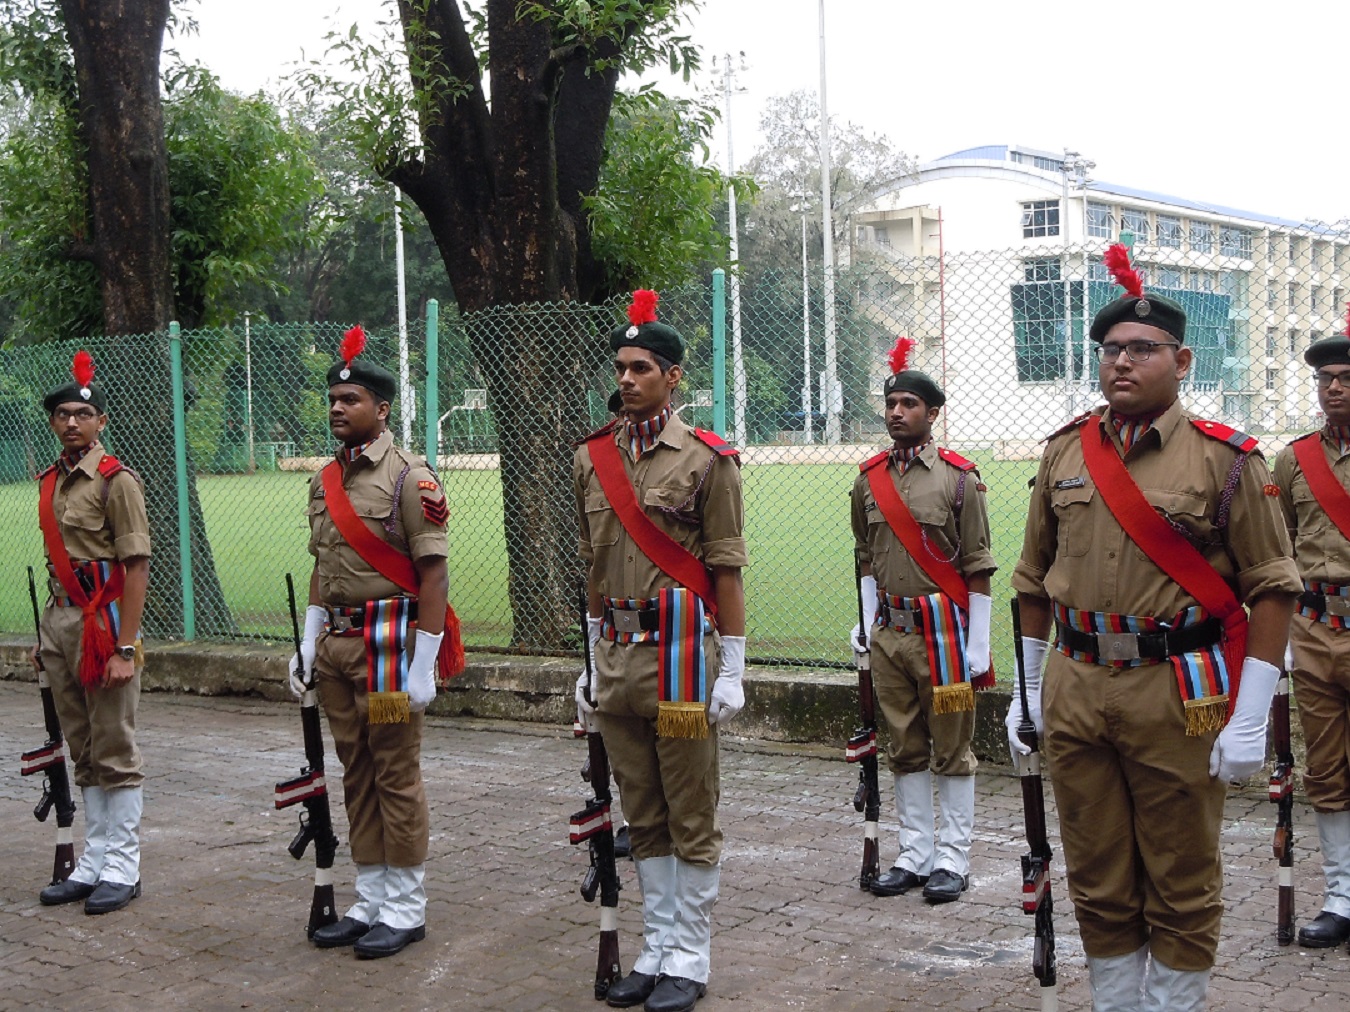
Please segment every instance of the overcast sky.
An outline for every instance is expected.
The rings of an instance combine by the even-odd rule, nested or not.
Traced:
[[[1087,0],[1031,0],[1021,4],[983,0],[825,0],[828,105],[832,116],[887,136],[895,146],[925,160],[975,145],[1015,143],[1058,152],[1070,147],[1098,163],[1092,178],[1289,218],[1333,221],[1350,215],[1346,49],[1350,36],[1350,4],[1326,0],[1284,0],[1276,4],[1181,0],[1104,3]],[[702,87],[721,95],[710,66],[713,54],[746,55],[732,107],[733,147],[738,165],[756,149],[763,102],[796,89],[820,90],[819,0],[708,0],[690,26],[708,65]],[[196,0],[201,37],[179,41],[181,51],[213,68],[227,87],[243,91],[272,88],[300,54],[319,56],[327,29],[380,18],[383,0]]]

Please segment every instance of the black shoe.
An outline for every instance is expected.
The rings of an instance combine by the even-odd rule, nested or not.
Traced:
[[[938,868],[932,875],[923,890],[923,897],[931,903],[943,903],[955,901],[967,887],[967,881],[965,877],[944,868]]]
[[[353,945],[357,958],[366,959],[387,957],[400,952],[410,944],[425,939],[425,926],[421,925],[410,929],[395,929],[378,922],[362,937]]]
[[[693,1009],[695,1004],[706,992],[706,984],[687,978],[663,975],[659,979],[655,988],[644,1004],[644,1012],[686,1012]]]
[[[68,879],[63,882],[50,885],[42,889],[39,895],[40,904],[51,906],[64,904],[84,899],[94,892],[96,884],[85,883],[74,879]]]
[[[1350,919],[1327,911],[1322,911],[1313,921],[1299,930],[1298,937],[1298,944],[1303,947],[1314,948],[1325,948],[1337,946],[1350,939]]]
[[[929,880],[927,876],[921,876],[910,870],[896,867],[892,867],[871,883],[870,890],[874,895],[884,897],[902,895],[911,889],[924,885]]]
[[[371,925],[348,916],[344,916],[335,923],[315,929],[311,939],[316,946],[322,948],[340,947],[354,944],[371,930]]]
[[[614,853],[616,858],[622,859],[629,858],[631,853],[631,847],[629,829],[628,825],[624,824],[614,835]]]
[[[86,899],[84,909],[86,914],[95,915],[111,912],[124,908],[134,899],[140,896],[142,889],[139,879],[133,886],[105,881],[100,881]]]
[[[626,1008],[641,1004],[651,995],[657,983],[657,976],[636,971],[632,971],[624,978],[611,986],[606,995],[607,1004],[611,1007]]]

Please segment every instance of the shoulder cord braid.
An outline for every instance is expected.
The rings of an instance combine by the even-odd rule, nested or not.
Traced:
[[[673,506],[656,505],[657,509],[670,516],[676,521],[697,526],[701,523],[699,517],[689,515],[693,504],[719,455],[713,452],[710,457],[697,484],[690,494],[680,504]]]
[[[381,526],[391,538],[405,549],[407,548],[407,541],[398,529],[398,516],[401,503],[402,492],[405,480],[410,470],[410,465],[405,464],[402,470],[397,477],[391,505],[391,512],[381,521]]]
[[[1215,539],[1207,542],[1201,539],[1192,531],[1174,518],[1165,510],[1159,507],[1157,511],[1160,515],[1176,532],[1184,537],[1194,546],[1201,549],[1222,543],[1222,534],[1229,524],[1232,501],[1240,479],[1241,472],[1248,454],[1239,453],[1229,471],[1221,491],[1219,506],[1213,525]]]
[[[937,552],[929,539],[927,525],[920,524],[920,530],[921,538],[925,548],[932,557],[946,563],[953,563],[960,554],[961,545],[960,522],[967,472],[962,471],[958,473],[957,485],[953,503],[953,509],[955,521],[955,531],[954,546],[952,552],[949,556],[944,557]]]

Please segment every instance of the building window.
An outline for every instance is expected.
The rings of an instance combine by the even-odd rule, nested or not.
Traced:
[[[1215,236],[1215,228],[1212,223],[1193,220],[1190,224],[1190,241],[1191,249],[1196,252],[1209,253],[1213,252]]]
[[[1221,255],[1250,259],[1252,251],[1252,238],[1251,233],[1243,229],[1224,227],[1220,229],[1220,251]]]
[[[1157,269],[1157,287],[1175,290],[1184,288],[1183,274],[1180,270],[1165,267]]]
[[[1273,282],[1268,284],[1266,295],[1266,308],[1274,312],[1278,307],[1278,297],[1276,285]]]
[[[1139,242],[1148,242],[1150,235],[1149,220],[1146,212],[1137,210],[1121,209],[1121,230],[1131,232]]]
[[[1279,354],[1279,339],[1277,327],[1267,327],[1265,341],[1265,355],[1269,357],[1274,357]]]
[[[1287,286],[1287,308],[1289,312],[1295,312],[1297,308],[1297,282],[1289,282]]]
[[[874,231],[876,245],[888,247],[891,245],[889,235],[888,227],[876,227]]]
[[[1060,235],[1060,207],[1058,199],[1053,201],[1045,201],[1023,202],[1022,207],[1021,225],[1024,238],[1055,236]]]
[[[1095,281],[1112,282],[1113,280],[1109,270],[1106,266],[1103,259],[1099,257],[1091,257],[1088,262],[1089,272],[1089,279]]]
[[[1089,202],[1086,209],[1087,221],[1087,236],[1095,238],[1111,238],[1113,220],[1110,205]]]
[[[1224,271],[1219,273],[1219,289],[1221,293],[1230,297],[1236,298],[1239,294],[1241,290],[1241,278],[1239,274],[1229,271]]]
[[[1272,262],[1277,259],[1277,250],[1280,244],[1281,238],[1277,233],[1272,232],[1267,234],[1266,249],[1266,259]]]
[[[1157,220],[1157,243],[1160,247],[1181,248],[1182,244],[1182,227],[1180,219],[1172,216],[1158,215]]]
[[[867,227],[859,225],[856,230],[856,241],[860,243],[865,243],[867,240]]]
[[[1348,308],[1344,300],[1344,290],[1339,287],[1333,288],[1331,310],[1331,314],[1339,314],[1347,311]]]
[[[1296,329],[1289,329],[1287,333],[1288,347],[1288,355],[1296,355],[1298,343],[1298,333]]]
[[[1191,290],[1198,292],[1212,293],[1214,290],[1214,276],[1211,272],[1193,270],[1189,274],[1189,286]]]
[[[1072,347],[1080,347],[1084,337],[1082,330],[1084,282],[1074,280],[1067,285],[1056,281],[1039,281],[1011,285],[1012,312],[1017,380],[1024,383],[1045,382],[1064,378],[1066,369],[1066,335]],[[1051,263],[1058,278],[1058,261],[1041,261],[1046,267],[1034,267],[1039,274],[1048,271]],[[1026,263],[1029,278],[1036,260]],[[1069,293],[1069,306],[1065,305],[1065,287]],[[1066,329],[1066,319],[1071,321],[1072,331]]]
[[[1050,259],[1036,259],[1024,261],[1024,277],[1027,282],[1052,282],[1061,280],[1061,261],[1057,258]]]
[[[1291,266],[1296,267],[1299,265],[1299,261],[1303,254],[1304,242],[1297,237],[1291,235],[1289,238],[1289,262]]]
[[[1278,369],[1268,366],[1265,370],[1265,390],[1275,390],[1278,373]]]

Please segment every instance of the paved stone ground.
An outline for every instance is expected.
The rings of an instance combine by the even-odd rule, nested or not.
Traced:
[[[349,950],[315,951],[303,935],[312,881],[312,856],[296,863],[285,853],[296,815],[272,809],[272,783],[296,773],[303,759],[295,707],[253,700],[146,695],[140,720],[147,772],[143,897],[124,912],[91,919],[77,905],[42,909],[35,898],[51,868],[53,830],[29,816],[39,785],[17,774],[18,752],[41,743],[40,709],[33,685],[0,684],[0,751],[12,772],[0,779],[0,1008],[393,1009],[584,1010],[602,1008],[590,998],[598,910],[577,897],[585,856],[567,843],[566,820],[585,800],[578,772],[586,750],[566,729],[457,719],[429,720],[424,759],[432,810],[428,938],[393,959],[357,962]],[[972,889],[959,904],[931,908],[916,896],[880,900],[857,890],[862,828],[850,802],[855,776],[834,751],[723,738],[723,811],[727,841],[721,901],[716,909],[712,983],[700,1010],[1038,1009],[1041,1001],[1030,974],[1030,919],[1020,914],[1018,856],[1022,849],[1019,785],[1005,767],[980,775]],[[1315,952],[1274,945],[1275,870],[1270,855],[1273,806],[1253,790],[1230,798],[1224,840],[1228,911],[1211,991],[1211,1009],[1350,1008],[1350,956],[1343,950]],[[1067,902],[1057,909],[1062,1009],[1088,1008],[1086,970]],[[1299,804],[1297,886],[1300,921],[1320,903],[1320,868],[1310,813]],[[628,968],[639,944],[639,897],[630,863],[621,866],[621,949]],[[340,910],[350,899],[351,867],[345,848],[338,853]],[[894,856],[893,805],[883,805],[883,864]],[[338,804],[333,813],[345,841],[345,820]]]

